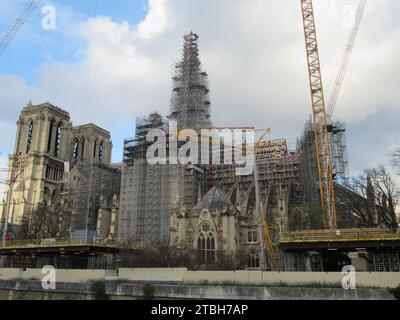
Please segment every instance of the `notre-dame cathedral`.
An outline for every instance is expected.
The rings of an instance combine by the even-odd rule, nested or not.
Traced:
[[[234,165],[200,165],[193,163],[186,165],[150,165],[145,157],[148,144],[146,136],[151,129],[169,129],[167,120],[157,113],[136,120],[136,137],[124,140],[123,164],[111,164],[112,141],[109,132],[91,123],[73,127],[69,113],[49,103],[33,106],[30,102],[22,111],[17,124],[17,132],[14,151],[9,157],[8,183],[15,180],[4,193],[0,207],[3,227],[7,216],[9,237],[16,239],[54,239],[89,236],[131,244],[168,243],[175,247],[198,251],[205,265],[214,262],[217,252],[230,253],[245,252],[248,259],[247,268],[258,268],[260,264],[259,254],[260,234],[256,204],[259,203],[259,210],[271,228],[272,243],[282,234],[290,230],[318,229],[321,221],[312,218],[321,216],[308,209],[306,198],[319,191],[309,192],[304,188],[301,175],[303,163],[300,150],[289,150],[285,139],[280,139],[264,142],[259,145],[256,154],[259,188],[257,201],[254,175],[236,176]],[[171,110],[168,120],[176,122],[180,128],[212,128],[208,81],[208,74],[202,70],[198,52],[198,36],[192,32],[184,36],[183,60],[177,63],[173,83]],[[357,221],[346,221],[339,215],[339,226],[354,225]]]
[[[79,126],[73,126],[68,112],[48,103],[34,106],[30,102],[22,111],[17,123],[17,131],[14,150],[9,157],[9,170],[7,182],[15,179],[10,200],[8,213],[9,229],[13,237],[21,239],[32,238],[44,238],[69,237],[69,232],[86,229],[87,225],[91,229],[98,229],[99,233],[112,237],[116,230],[119,190],[120,169],[111,167],[112,144],[109,132],[91,123]],[[9,189],[5,189],[0,208],[4,222],[7,212],[7,202]]]

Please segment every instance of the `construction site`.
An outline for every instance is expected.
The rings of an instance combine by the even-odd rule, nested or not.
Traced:
[[[360,2],[354,27],[347,45],[334,90],[326,108],[324,98],[312,1],[302,1],[302,6],[312,103],[312,118],[307,122],[294,150],[289,150],[285,139],[272,140],[262,139],[256,145],[256,175],[237,176],[235,170],[237,166],[223,164],[197,165],[149,165],[145,159],[146,142],[145,137],[150,130],[160,128],[168,132],[168,123],[157,113],[137,121],[136,138],[125,141],[125,176],[129,183],[122,182],[121,201],[128,201],[120,213],[121,220],[120,238],[137,241],[163,241],[170,238],[171,245],[188,249],[212,250],[230,253],[245,250],[249,258],[247,267],[287,271],[335,271],[352,262],[363,270],[388,271],[399,271],[398,235],[378,226],[374,229],[362,228],[362,223],[349,209],[340,206],[341,201],[334,195],[337,187],[346,188],[349,182],[349,166],[346,142],[346,127],[344,123],[333,119],[333,112],[367,1]],[[190,33],[184,36],[183,60],[176,65],[176,73],[173,78],[173,88],[170,119],[178,122],[178,128],[208,129],[211,124],[209,91],[206,79],[207,75],[200,66],[197,34]],[[205,221],[204,227],[211,232],[204,236],[201,225]],[[130,224],[143,229],[123,229]],[[261,242],[261,252],[255,244]],[[199,133],[198,142],[204,140]]]
[[[203,70],[200,59],[199,36],[192,31],[184,35],[183,58],[175,65],[169,115],[165,117],[157,112],[137,118],[134,137],[124,140],[123,163],[117,166],[110,165],[111,144],[108,132],[94,125],[70,128],[71,132],[60,153],[45,148],[34,155],[28,152],[11,156],[11,166],[18,162],[18,170],[12,169],[8,178],[9,188],[2,206],[3,245],[0,249],[0,255],[8,265],[16,266],[23,256],[35,257],[43,254],[42,260],[35,260],[35,267],[51,262],[49,257],[56,253],[63,262],[65,255],[84,255],[78,266],[105,268],[117,267],[122,248],[132,253],[167,244],[174,249],[193,253],[198,261],[198,269],[216,265],[223,256],[246,258],[242,268],[267,271],[339,272],[345,265],[353,265],[358,271],[373,272],[400,272],[400,233],[387,228],[377,217],[374,226],[367,226],[350,208],[343,205],[345,199],[341,198],[352,192],[349,188],[350,175],[346,141],[346,124],[334,119],[334,111],[345,76],[367,1],[361,0],[330,99],[325,101],[313,5],[312,0],[300,0],[307,59],[311,115],[297,141],[296,148],[290,149],[285,138],[271,140],[268,134],[272,129],[225,127],[256,132],[256,142],[239,146],[242,153],[251,148],[254,156],[254,171],[247,175],[237,175],[237,169],[244,166],[227,161],[227,155],[219,156],[219,164],[213,163],[214,152],[208,153],[209,165],[193,161],[185,165],[168,157],[168,163],[149,164],[147,151],[154,142],[148,139],[150,133],[156,129],[166,133],[166,139],[189,128],[198,133],[196,141],[200,150],[205,139],[200,133],[202,129],[223,129],[212,126],[210,90],[207,73]],[[71,162],[71,170],[63,174],[61,179],[30,177],[46,181],[35,187],[44,192],[43,198],[39,193],[30,201],[42,204],[48,192],[54,199],[59,191],[63,200],[60,221],[65,221],[67,215],[76,230],[86,232],[83,243],[70,242],[58,248],[57,242],[42,244],[38,241],[26,246],[6,238],[8,222],[15,224],[22,222],[9,216],[11,195],[19,170],[25,170],[25,175],[35,171],[24,169],[22,161],[30,158],[41,159],[43,166],[50,162]],[[33,136],[27,120],[23,132],[27,138],[16,143],[30,146]],[[185,137],[175,144],[167,143],[167,154],[190,141]],[[218,136],[218,151],[236,148],[226,143],[223,136]],[[38,141],[55,143],[46,127]],[[31,207],[20,212],[25,221],[33,220]],[[50,106],[45,106],[51,112],[68,116]],[[89,232],[95,240],[88,244]],[[51,179],[51,190],[45,188]]]

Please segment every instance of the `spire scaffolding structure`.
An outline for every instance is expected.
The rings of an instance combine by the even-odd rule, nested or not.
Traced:
[[[184,36],[183,60],[175,65],[175,75],[173,78],[173,91],[171,101],[171,112],[168,120],[176,121],[179,129],[192,128],[206,128],[211,127],[210,114],[210,105],[208,81],[208,77],[207,73],[201,70],[201,63],[199,59],[198,38],[197,34],[190,32]]]

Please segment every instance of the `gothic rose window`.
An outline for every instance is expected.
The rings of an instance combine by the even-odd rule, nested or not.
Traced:
[[[204,223],[201,227],[199,233],[197,241],[197,246],[198,252],[199,262],[203,264],[211,264],[215,263],[215,255],[216,251],[215,240],[215,232],[212,227],[208,223]]]

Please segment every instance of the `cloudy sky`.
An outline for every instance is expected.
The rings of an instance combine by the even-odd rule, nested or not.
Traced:
[[[12,151],[16,130],[15,123],[22,108],[31,99],[34,104],[48,101],[70,112],[74,125],[93,122],[111,131],[114,146],[113,162],[121,161],[123,139],[134,134],[134,118],[156,110],[168,114],[174,64],[182,56],[182,35],[192,29],[200,35],[200,52],[204,70],[209,74],[212,103],[212,121],[217,126],[239,126],[272,127],[272,138],[286,138],[293,148],[311,110],[300,6],[300,1],[286,0],[70,0],[43,1],[0,58],[0,167],[4,167],[6,155]],[[364,168],[387,162],[387,153],[400,143],[400,89],[400,0],[369,0],[342,92],[335,111],[335,117],[347,123],[351,174],[357,174]],[[314,0],[326,96],[329,95],[339,62],[351,28],[358,0]],[[0,0],[0,32],[4,31],[15,19],[28,0]],[[45,30],[42,26],[44,5],[53,5],[56,10],[56,30]]]

